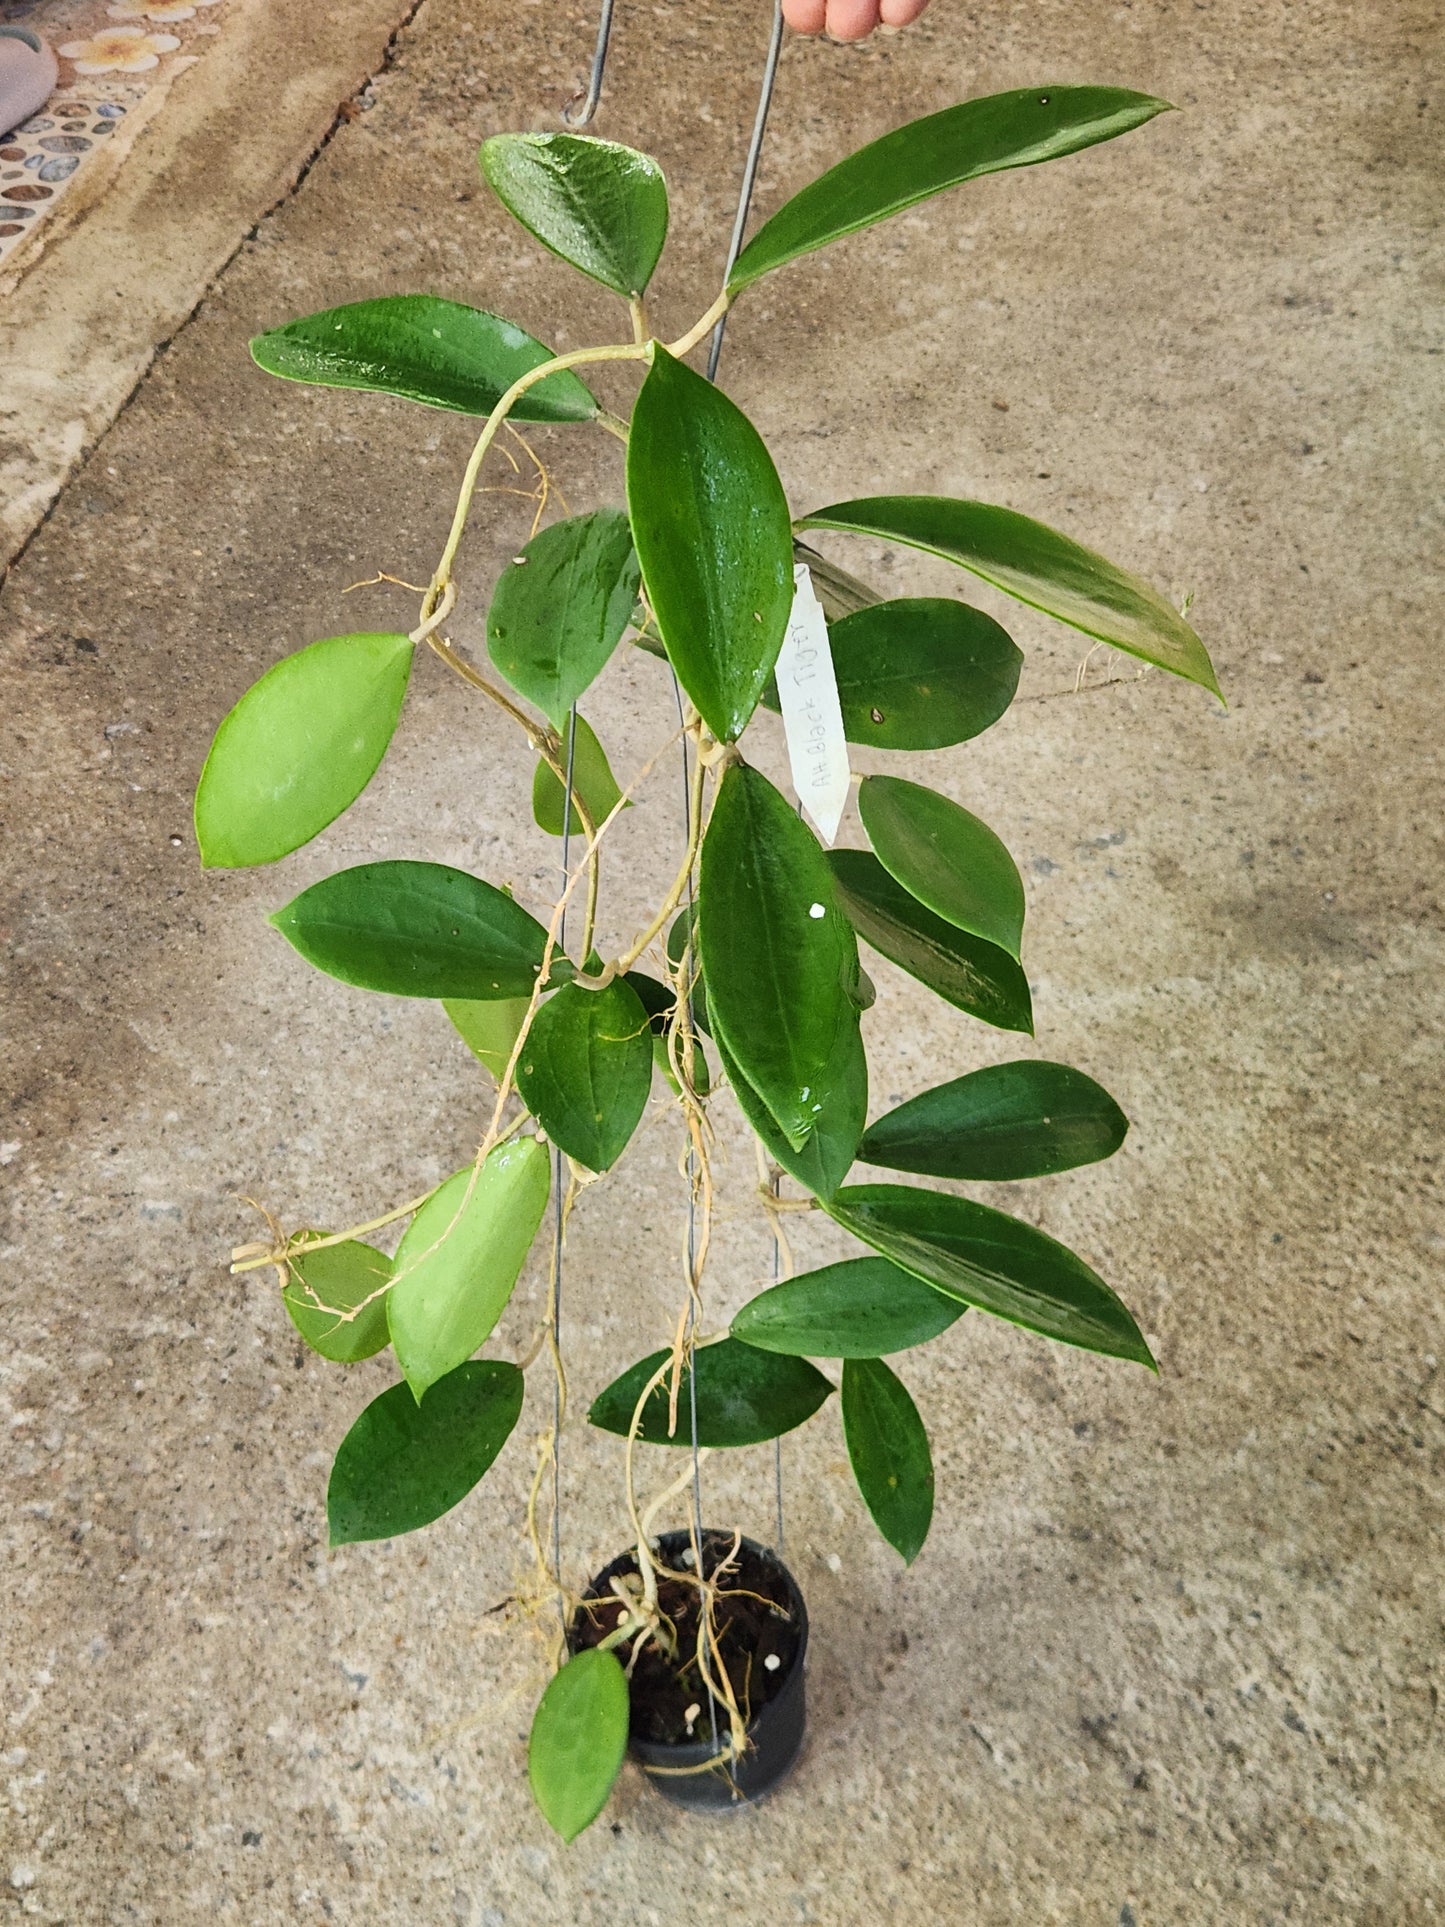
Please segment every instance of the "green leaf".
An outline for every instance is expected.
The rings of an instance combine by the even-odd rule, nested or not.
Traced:
[[[1029,984],[1020,966],[1005,950],[966,933],[929,911],[893,878],[872,853],[847,850],[829,853],[841,905],[860,936],[886,957],[932,989],[947,1002],[1000,1029],[1033,1033]]]
[[[924,1189],[891,1185],[847,1186],[824,1206],[839,1224],[873,1248],[950,1296],[1064,1343],[1156,1367],[1137,1324],[1113,1291],[1081,1258],[1030,1225],[968,1199]]]
[[[1007,508],[975,501],[925,496],[868,498],[832,506],[802,520],[799,527],[838,529],[905,543],[951,560],[1008,594],[1087,634],[1221,695],[1205,645],[1172,606],[1149,585],[1057,531]]]
[[[474,1055],[499,1083],[502,1079],[530,1007],[530,997],[487,1000],[442,999],[443,1008],[458,1033]]]
[[[990,828],[958,805],[927,787],[889,776],[865,777],[859,792],[859,814],[877,856],[892,876],[919,902],[952,925],[1006,951],[1016,961],[1019,956],[1025,905],[1022,881],[1007,848]]]
[[[622,796],[603,748],[593,730],[578,714],[572,765],[572,788],[595,825],[600,825]],[[552,836],[562,837],[564,826],[564,788],[546,761],[538,761],[533,780],[533,815],[539,827]],[[583,828],[575,808],[571,811],[571,835],[579,835]],[[565,772],[567,756],[567,732],[564,728],[561,760]]]
[[[339,980],[370,990],[427,998],[484,1000],[527,996],[541,969],[547,940],[544,928],[504,892],[467,873],[439,864],[401,860],[361,865],[322,879],[269,919],[306,960]]]
[[[672,923],[666,941],[666,954],[674,972],[681,971],[688,942],[696,927],[697,905],[695,901],[684,906]],[[692,1014],[695,1027],[706,1035],[711,1035],[705,984],[702,972],[699,941],[694,936],[688,967],[693,980],[691,994]]]
[[[837,901],[827,860],[811,831],[763,774],[739,762],[724,772],[704,839],[700,858],[699,929],[713,1031],[793,1148],[800,1151],[822,1115],[848,1029],[857,1029],[858,1015],[849,994],[858,974],[856,942]]]
[[[270,862],[287,855],[319,833],[358,797],[377,769],[394,732],[409,679],[414,647],[406,635],[360,634],[322,639],[277,663],[234,706],[219,727],[202,772],[195,799],[195,829],[205,867],[235,867]]]
[[[623,1667],[613,1652],[592,1647],[571,1657],[552,1678],[534,1714],[528,1749],[529,1776],[536,1804],[549,1825],[568,1843],[589,1826],[605,1805],[625,1757],[630,1721],[630,1695]]]
[[[750,422],[721,391],[655,344],[652,362],[633,411],[627,456],[627,501],[646,591],[673,669],[706,723],[720,740],[735,741],[752,714],[779,654],[793,601],[792,538],[786,499],[767,449]]]
[[[911,1564],[926,1541],[933,1513],[934,1473],[927,1434],[912,1398],[892,1370],[880,1359],[847,1359],[842,1367],[841,1408],[846,1445],[859,1490],[882,1536]]]
[[[885,599],[868,585],[795,537],[794,554],[796,562],[808,565],[814,589],[830,624],[881,602]]]
[[[608,1170],[624,1150],[644,1112],[651,1085],[652,1048],[648,1017],[636,992],[625,980],[615,979],[604,990],[592,991],[573,985],[562,988],[540,1008],[532,1023],[517,1071],[517,1089],[547,1134],[567,1155],[596,1173]]]
[[[837,1263],[791,1278],[760,1293],[740,1309],[731,1323],[732,1336],[769,1352],[815,1357],[872,1358],[899,1352],[931,1340],[956,1322],[966,1308],[882,1257],[865,1257]]]
[[[830,1382],[804,1359],[772,1354],[728,1338],[695,1351],[698,1444],[711,1447],[737,1447],[769,1440],[797,1427],[813,1416],[834,1388]],[[601,1429],[626,1437],[637,1405],[646,1383],[670,1355],[664,1350],[639,1361],[598,1396],[589,1411],[589,1422]],[[692,1443],[689,1374],[685,1368],[679,1382],[676,1432],[669,1433],[669,1379],[664,1379],[648,1398],[638,1436],[646,1443],[685,1446]]]
[[[809,1137],[800,1150],[793,1147],[761,1098],[729,1055],[720,1038],[715,1039],[722,1066],[744,1116],[773,1160],[820,1199],[831,1196],[850,1171],[867,1117],[868,1089],[866,1054],[857,1023],[840,1030],[834,1052],[818,1080],[823,1103]]]
[[[389,1334],[398,1360],[417,1400],[484,1343],[508,1302],[544,1212],[550,1188],[550,1160],[544,1146],[533,1137],[504,1142],[489,1154],[479,1172],[469,1165],[442,1184],[417,1211],[399,1245],[388,1303]]]
[[[281,1294],[293,1325],[308,1346],[329,1360],[350,1364],[373,1356],[388,1344],[385,1286],[392,1275],[392,1259],[366,1243],[349,1240],[294,1257],[290,1262],[291,1278]],[[350,1322],[340,1317],[368,1299],[372,1301]]]
[[[874,1164],[940,1177],[979,1181],[1007,1181],[1057,1173],[1109,1157],[1121,1146],[1129,1125],[1118,1105],[1096,1082],[1075,1069],[1046,1061],[1023,1060],[987,1067],[926,1091],[880,1118],[865,1134],[858,1155]]]
[[[626,299],[644,293],[666,240],[669,199],[661,170],[651,157],[616,143],[567,133],[497,135],[483,143],[479,158],[484,177],[508,211],[550,251]]]
[[[553,357],[554,351],[500,316],[432,296],[411,294],[356,302],[301,318],[259,336],[250,343],[253,359],[266,372],[299,382],[386,393],[472,416],[487,416],[517,379]],[[530,387],[513,406],[512,418],[537,422],[584,422],[597,418],[598,402],[570,370],[561,370]]]
[[[514,1428],[523,1402],[524,1374],[511,1363],[487,1360],[464,1363],[436,1384],[420,1407],[405,1384],[395,1384],[364,1408],[337,1451],[328,1488],[329,1541],[332,1546],[398,1536],[427,1525],[454,1507],[484,1476]]]
[[[487,617],[487,647],[493,663],[514,689],[538,707],[562,730],[569,710],[605,667],[631,618],[640,578],[628,517],[619,509],[603,509],[558,522],[531,538],[498,579]]]
[[[766,222],[740,254],[728,279],[733,293],[785,263],[950,188],[982,176],[1063,156],[1129,131],[1169,108],[1163,100],[1121,89],[1047,85],[975,99],[909,123],[850,155],[793,197]]]
[[[625,981],[636,992],[646,1014],[651,1035],[653,1062],[675,1092],[680,1093],[680,1085],[672,1070],[667,1041],[676,1002],[673,990],[667,985],[645,973],[634,970],[626,973]],[[699,1095],[706,1095],[711,1087],[710,1071],[699,1037],[693,1036],[693,1084]]]

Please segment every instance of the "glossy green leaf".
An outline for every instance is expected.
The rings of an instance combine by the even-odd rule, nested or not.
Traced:
[[[975,501],[925,496],[868,498],[835,505],[803,519],[799,527],[839,529],[905,543],[951,560],[1019,600],[1095,638],[1220,694],[1215,672],[1201,640],[1172,606],[1151,586],[1059,532],[1007,508]]]
[[[389,1343],[385,1287],[392,1274],[392,1261],[386,1254],[365,1243],[349,1240],[294,1257],[290,1263],[291,1277],[283,1291],[283,1302],[294,1325],[306,1344],[328,1360],[350,1364],[372,1356]],[[368,1300],[363,1310],[349,1320],[343,1316]]]
[[[475,1056],[498,1082],[503,1077],[530,1007],[530,997],[484,1000],[443,999],[443,1007],[453,1026]]]
[[[514,689],[542,710],[559,730],[564,727],[569,710],[605,667],[631,618],[640,580],[629,522],[621,510],[606,508],[565,520],[542,530],[522,548],[498,579],[487,617],[487,647],[493,663]]]
[[[925,1542],[932,1519],[934,1496],[934,1474],[927,1432],[910,1395],[888,1365],[875,1359],[847,1359],[843,1366],[840,1399],[845,1440],[859,1490],[882,1536],[911,1564]]]
[[[836,1263],[786,1280],[753,1297],[732,1319],[731,1334],[746,1343],[771,1352],[812,1357],[876,1358],[926,1343],[954,1324],[967,1308],[882,1257],[865,1257]]]
[[[915,751],[951,746],[975,737],[1003,716],[1016,693],[1023,657],[1007,633],[982,611],[946,598],[916,598],[877,603],[831,624],[830,640],[846,734],[850,742],[891,750]]]
[[[968,1199],[924,1189],[891,1185],[846,1186],[825,1206],[838,1223],[886,1257],[951,1296],[1061,1342],[1154,1366],[1154,1361],[1136,1323],[1115,1293],[1081,1258],[1034,1227]]]
[[[256,337],[251,343],[252,358],[267,372],[298,382],[386,393],[464,414],[486,417],[516,380],[553,357],[554,351],[500,316],[428,295],[407,295],[360,301],[301,318]],[[527,389],[511,410],[514,419],[538,422],[581,422],[595,419],[599,405],[586,387],[570,370],[560,370]]]
[[[733,293],[789,261],[950,188],[991,173],[1026,166],[1063,156],[1130,131],[1169,107],[1163,100],[1121,89],[1075,86],[1044,86],[977,98],[909,123],[855,152],[798,193],[764,224],[740,254],[728,279]]]
[[[768,451],[750,422],[727,396],[658,345],[634,408],[627,454],[627,501],[646,591],[673,669],[709,728],[720,740],[735,741],[756,707],[781,647],[793,601],[792,536],[786,499]]]
[[[258,680],[221,722],[204,766],[195,799],[195,829],[205,867],[237,867],[274,861],[303,845],[339,816],[361,793],[377,769],[394,732],[409,679],[414,647],[406,635],[358,634],[321,640],[282,660]]]
[[[427,998],[484,1000],[528,995],[542,967],[546,940],[545,929],[504,892],[465,872],[433,863],[396,860],[358,866],[322,879],[269,919],[306,960],[339,980],[370,990]]]
[[[672,923],[666,941],[666,954],[674,972],[682,970],[685,952],[697,922],[697,906],[695,902],[684,906]],[[693,1021],[696,1028],[706,1035],[711,1035],[705,984],[701,966],[700,945],[694,938],[688,962],[689,972],[692,978],[691,995]]]
[[[592,991],[573,985],[562,988],[540,1007],[532,1023],[517,1071],[517,1089],[547,1134],[570,1157],[597,1173],[609,1169],[624,1150],[644,1112],[651,1085],[652,1043],[647,1014],[633,986],[616,978],[604,990]]]
[[[886,869],[919,902],[952,925],[1019,957],[1025,908],[1022,880],[1006,847],[990,828],[957,804],[925,786],[888,776],[866,777],[859,788],[859,814],[875,852]]]
[[[868,1085],[866,1054],[857,1023],[840,1028],[834,1050],[817,1081],[822,1103],[812,1131],[800,1150],[792,1146],[768,1108],[729,1055],[721,1039],[715,1039],[721,1063],[742,1112],[773,1161],[821,1199],[830,1196],[844,1180],[852,1166],[867,1117]]]
[[[696,1350],[697,1443],[711,1447],[737,1447],[769,1440],[801,1425],[817,1411],[834,1388],[828,1380],[804,1359],[768,1353],[729,1338]],[[597,1397],[588,1413],[591,1424],[625,1438],[644,1387],[670,1354],[662,1350],[638,1362]],[[665,1379],[646,1401],[639,1436],[646,1443],[685,1446],[691,1443],[690,1373],[685,1369],[680,1377],[676,1432],[669,1433],[669,1380]]]
[[[542,133],[499,135],[484,142],[479,158],[483,175],[504,206],[549,250],[624,298],[644,293],[663,247],[668,227],[668,196],[662,172],[651,157],[616,143],[570,133]]]
[[[440,1186],[414,1216],[396,1252],[394,1280],[387,1302],[390,1336],[398,1361],[417,1400],[484,1343],[508,1302],[542,1218],[550,1188],[550,1159],[544,1146],[533,1137],[504,1142],[489,1154],[479,1172],[469,1165]]]
[[[859,935],[879,952],[933,990],[947,1002],[1000,1029],[1033,1033],[1030,986],[1019,964],[1003,949],[966,933],[931,912],[898,883],[870,852],[844,850],[829,853],[841,905]]]
[[[723,775],[702,846],[700,863],[699,932],[713,1033],[767,1108],[791,1146],[800,1150],[818,1123],[847,1030],[857,1028],[857,1011],[849,995],[859,970],[854,935],[838,906],[830,868],[814,835],[771,783],[758,771],[736,762]]]
[[[429,1524],[459,1503],[487,1472],[515,1426],[523,1402],[524,1374],[511,1363],[490,1360],[465,1362],[434,1385],[420,1407],[406,1384],[395,1384],[364,1409],[337,1451],[328,1487],[329,1540],[332,1546],[398,1536]]]
[[[572,761],[572,788],[595,826],[601,824],[619,801],[621,792],[602,746],[591,727],[579,714],[576,720],[575,746]],[[539,760],[534,774],[532,803],[535,822],[548,834],[559,837],[564,833],[564,787],[547,763]],[[583,833],[583,825],[574,807],[570,832],[575,836]],[[568,729],[564,727],[561,762],[566,770]]]
[[[528,1749],[529,1778],[536,1804],[549,1825],[568,1844],[592,1823],[606,1803],[625,1756],[630,1724],[630,1694],[622,1666],[613,1651],[591,1648],[572,1656],[552,1678],[534,1714]]]
[[[1111,1096],[1085,1074],[1065,1066],[1036,1059],[989,1066],[924,1092],[878,1119],[864,1136],[858,1155],[873,1164],[940,1177],[978,1181],[1009,1181],[1060,1172],[1109,1157],[1121,1146],[1128,1129],[1128,1121]]]

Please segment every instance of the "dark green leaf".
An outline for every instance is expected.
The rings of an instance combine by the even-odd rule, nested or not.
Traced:
[[[769,1440],[801,1425],[817,1411],[834,1387],[806,1360],[767,1353],[729,1338],[696,1350],[698,1444],[711,1447],[737,1447]],[[588,1413],[591,1424],[625,1438],[644,1387],[670,1354],[662,1350],[638,1362],[597,1397]],[[675,1433],[669,1433],[669,1379],[664,1379],[647,1400],[639,1436],[646,1443],[685,1446],[691,1443],[689,1371],[684,1370],[680,1379]]]
[[[635,990],[623,979],[616,979],[603,990],[593,991],[569,984],[542,1005],[532,1023],[516,1074],[519,1092],[550,1138],[570,1157],[596,1172],[608,1170],[626,1146],[643,1114],[651,1086],[652,1050],[648,1018]]]
[[[833,851],[829,859],[844,909],[861,938],[954,1006],[998,1028],[1032,1034],[1031,999],[1027,980],[1019,964],[1003,949],[965,933],[928,910],[895,881],[871,852]]]
[[[792,536],[786,500],[768,451],[750,422],[722,392],[658,345],[634,409],[627,454],[627,501],[647,595],[677,678],[718,739],[734,741],[751,716],[779,654],[793,601]]]
[[[486,1000],[443,999],[443,1007],[452,1024],[474,1055],[499,1083],[503,1077],[530,1007],[530,997]]]
[[[883,597],[868,585],[795,537],[794,544],[795,561],[808,566],[814,589],[830,624],[883,601]]]
[[[485,141],[479,157],[484,176],[505,207],[548,249],[625,299],[644,292],[663,248],[668,227],[668,196],[661,170],[649,156],[613,142],[561,132],[500,135]]]
[[[799,527],[840,529],[902,542],[950,559],[1005,592],[1091,636],[1220,694],[1212,664],[1201,640],[1171,605],[1149,585],[1064,535],[1015,511],[982,502],[925,496],[870,498],[839,504],[805,518]]]
[[[1056,1173],[1110,1157],[1123,1142],[1129,1123],[1115,1101],[1096,1082],[1077,1070],[1045,1061],[1023,1060],[984,1068],[924,1092],[879,1119],[865,1134],[858,1155],[876,1165],[941,1177],[979,1181],[1007,1181]]]
[[[595,826],[602,824],[622,795],[600,742],[585,720],[578,714],[572,766],[573,790]],[[561,837],[564,824],[563,786],[546,762],[538,761],[533,782],[533,815],[539,827],[549,834]],[[582,832],[582,825],[574,807],[570,829],[574,836]],[[566,769],[568,730],[564,727],[561,762]]]
[[[673,1089],[680,1094],[680,1085],[673,1071],[668,1050],[668,1037],[676,1004],[675,994],[669,986],[646,974],[635,970],[627,973],[625,980],[636,992],[647,1016],[654,1063]],[[695,1090],[705,1096],[711,1088],[710,1070],[699,1039],[694,1034],[692,1076]]]
[[[923,1189],[890,1185],[846,1186],[825,1206],[838,1223],[885,1256],[953,1297],[1064,1343],[1154,1366],[1154,1361],[1136,1323],[1116,1295],[1081,1258],[1030,1225],[968,1199]]]
[[[820,1199],[831,1195],[846,1177],[854,1161],[867,1114],[868,1090],[866,1054],[857,1023],[840,1029],[834,1051],[818,1081],[823,1101],[814,1128],[801,1149],[794,1149],[756,1091],[729,1056],[720,1038],[715,1040],[722,1065],[744,1116],[773,1160]]]
[[[847,1359],[842,1371],[841,1408],[845,1439],[859,1490],[882,1536],[911,1564],[926,1540],[933,1512],[934,1474],[927,1434],[912,1398],[895,1374],[881,1359]]]
[[[195,829],[205,867],[236,867],[273,861],[302,846],[342,813],[368,784],[394,733],[409,677],[414,647],[406,635],[358,634],[321,640],[282,660],[256,682],[221,722],[203,770],[195,798]]]
[[[432,296],[412,294],[361,301],[301,318],[253,339],[251,355],[263,370],[294,381],[386,393],[469,415],[487,416],[517,379],[553,357],[553,351],[516,326],[495,315]],[[599,406],[585,385],[568,370],[561,370],[528,388],[511,410],[514,419],[542,422],[580,422],[595,419]]]
[[[323,1357],[336,1362],[353,1363],[372,1356],[387,1345],[388,1333],[385,1286],[392,1276],[392,1260],[381,1251],[358,1241],[349,1240],[294,1257],[291,1261],[291,1277],[283,1292],[283,1302],[301,1338]],[[349,1321],[342,1316],[370,1298],[364,1309]]]
[[[929,1341],[956,1322],[967,1308],[882,1257],[865,1257],[833,1264],[789,1279],[759,1294],[741,1308],[732,1321],[732,1336],[769,1352],[815,1357],[872,1358],[899,1352]]]
[[[1006,632],[988,616],[971,606],[944,598],[917,598],[878,603],[831,625],[830,638],[846,734],[851,742],[892,750],[923,750],[951,746],[977,736],[1004,715],[1016,692],[1023,656]]]
[[[557,523],[534,535],[499,577],[487,617],[487,645],[492,661],[508,682],[562,730],[569,710],[606,665],[631,618],[640,580],[627,516],[617,509],[602,509]]]
[[[1007,848],[990,828],[958,805],[927,787],[889,776],[865,777],[859,792],[860,817],[877,856],[892,876],[918,901],[956,927],[1019,957],[1025,904],[1022,881]]]
[[[548,1685],[534,1715],[528,1750],[529,1776],[536,1804],[549,1825],[568,1843],[589,1826],[605,1805],[625,1756],[630,1724],[630,1695],[623,1667],[613,1652],[592,1647],[569,1658]]]
[[[697,904],[693,901],[680,911],[670,927],[666,943],[666,954],[674,971],[681,971],[689,938],[695,929],[697,917]],[[688,966],[692,980],[691,995],[693,1023],[705,1035],[711,1035],[705,985],[701,968],[700,947],[694,936]]]
[[[340,1445],[327,1489],[330,1545],[394,1537],[425,1526],[455,1506],[482,1479],[515,1426],[523,1402],[524,1374],[511,1363],[487,1360],[464,1363],[436,1384],[419,1407],[406,1384],[395,1384],[364,1409]]]

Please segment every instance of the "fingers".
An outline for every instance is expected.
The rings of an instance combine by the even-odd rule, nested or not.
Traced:
[[[796,32],[812,35],[823,31],[826,23],[826,0],[783,0],[783,12],[786,23]]]
[[[826,29],[830,36],[842,41],[862,40],[879,25],[879,0],[827,0],[826,15]]]
[[[901,27],[913,23],[926,9],[929,0],[881,0],[880,10],[882,24],[891,27]]]

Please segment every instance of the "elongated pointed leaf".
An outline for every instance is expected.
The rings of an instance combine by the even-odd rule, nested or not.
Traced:
[[[240,699],[220,725],[203,769],[195,800],[195,829],[205,867],[237,867],[274,861],[302,846],[341,814],[361,793],[377,769],[394,732],[409,678],[414,646],[406,635],[360,634],[322,639],[277,663]]]
[[[789,1279],[760,1293],[741,1308],[732,1321],[731,1334],[746,1343],[771,1352],[812,1357],[876,1358],[926,1343],[954,1324],[966,1308],[927,1283],[881,1257],[865,1257],[833,1264]]]
[[[658,346],[633,411],[627,456],[627,501],[644,583],[670,661],[690,699],[719,740],[735,741],[752,715],[779,653],[793,602],[792,537],[785,495],[768,451],[750,422],[722,392]]]
[[[569,710],[607,664],[632,616],[640,579],[628,517],[618,509],[603,509],[570,518],[544,529],[524,546],[498,579],[487,617],[487,647],[493,663],[514,689],[542,710],[559,730],[563,728]]]
[[[572,1656],[551,1680],[534,1715],[528,1750],[529,1779],[537,1806],[552,1829],[569,1843],[591,1824],[606,1803],[625,1756],[630,1724],[630,1695],[623,1667],[613,1652],[592,1648]]]
[[[651,1084],[652,1046],[648,1018],[635,990],[624,979],[616,979],[602,991],[589,991],[572,984],[560,990],[539,1009],[529,1032],[517,1073],[518,1090],[550,1138],[571,1158],[597,1172],[608,1170],[624,1150],[645,1109]]]
[[[269,919],[310,963],[340,980],[366,989],[408,996],[486,1000],[528,995],[541,969],[547,937],[544,928],[504,892],[469,874],[443,865],[399,860],[358,866],[322,879]]]
[[[729,1055],[721,1039],[715,1039],[723,1069],[745,1118],[773,1160],[820,1199],[831,1196],[851,1170],[867,1116],[868,1082],[866,1055],[857,1023],[841,1028],[834,1051],[818,1080],[821,1104],[813,1129],[801,1149],[793,1147],[759,1095]]]
[[[1057,158],[1125,133],[1169,109],[1165,101],[1127,90],[1076,86],[1043,86],[974,99],[904,125],[847,157],[784,204],[743,249],[727,281],[734,292],[787,262],[945,190],[981,176]]]
[[[669,199],[661,170],[650,157],[628,147],[595,138],[559,132],[500,135],[485,141],[479,157],[483,175],[504,205],[546,248],[624,298],[644,293],[666,240]]]
[[[737,1447],[772,1439],[802,1424],[816,1412],[834,1388],[828,1380],[804,1359],[767,1353],[730,1338],[701,1348],[695,1354],[697,1385],[697,1439],[700,1446]],[[597,1397],[588,1414],[593,1426],[626,1437],[642,1390],[669,1354],[662,1350],[638,1362]],[[692,1440],[689,1372],[685,1369],[680,1379],[676,1432],[669,1433],[669,1386],[666,1380],[649,1396],[638,1437],[647,1443],[686,1446]]]
[[[892,1370],[880,1359],[847,1359],[843,1367],[840,1400],[845,1439],[859,1490],[882,1536],[911,1564],[924,1544],[931,1522],[934,1498],[934,1473],[927,1434],[912,1398]]]
[[[305,1343],[322,1356],[335,1362],[352,1363],[372,1356],[389,1343],[385,1287],[392,1276],[392,1260],[386,1254],[362,1242],[349,1240],[299,1255],[291,1261],[292,1275],[282,1294],[288,1314]],[[364,1309],[349,1319],[345,1316],[364,1304]]]
[[[298,382],[386,393],[467,415],[487,416],[517,379],[554,357],[551,349],[500,316],[429,295],[407,295],[360,301],[304,317],[256,337],[251,343],[252,358],[265,371]],[[581,422],[595,419],[599,405],[586,387],[570,370],[561,370],[530,386],[512,408],[513,418],[537,422]]]
[[[511,1363],[487,1360],[464,1363],[436,1384],[419,1407],[407,1385],[395,1384],[363,1410],[338,1449],[328,1488],[329,1539],[332,1546],[395,1537],[427,1525],[457,1505],[486,1473],[514,1428],[523,1402],[524,1374]]]
[[[835,505],[804,519],[798,527],[839,529],[905,543],[952,560],[1001,590],[1087,634],[1221,695],[1214,670],[1201,639],[1153,587],[1059,532],[1007,508],[975,501],[925,496],[869,498]]]
[[[530,997],[486,1000],[443,999],[443,1008],[456,1030],[478,1061],[499,1081],[503,1076],[530,1006]]]
[[[1028,1224],[965,1198],[923,1189],[891,1185],[847,1186],[824,1206],[839,1224],[894,1262],[957,1299],[1064,1343],[1154,1366],[1153,1358],[1133,1318],[1110,1287],[1077,1255]]]
[[[858,1150],[861,1158],[878,1165],[940,1177],[979,1181],[1008,1181],[1056,1173],[1110,1157],[1123,1142],[1129,1123],[1111,1096],[1083,1072],[1045,1061],[1023,1060],[982,1069],[924,1092],[880,1118],[866,1133]]]
[[[600,825],[619,801],[621,793],[605,753],[591,726],[579,714],[576,720],[576,732],[572,763],[572,789],[595,825]],[[564,787],[547,763],[539,760],[533,780],[533,818],[547,834],[559,837],[564,833]],[[584,832],[582,821],[574,807],[570,828],[574,837]],[[569,726],[563,729],[562,764],[566,770]]]
[[[525,1137],[496,1147],[477,1173],[470,1165],[445,1182],[416,1213],[397,1250],[393,1285],[387,1299],[390,1336],[399,1362],[418,1403],[429,1389],[481,1346],[504,1311],[541,1220],[550,1190],[550,1160],[541,1142]]]
[[[870,852],[832,851],[829,857],[843,909],[861,938],[950,1003],[998,1029],[1033,1033],[1029,984],[1018,962],[1003,949],[964,932],[933,913],[909,894]]]
[[[859,794],[859,813],[875,852],[889,873],[918,901],[954,926],[999,947],[1018,960],[1025,909],[1023,885],[1011,856],[996,834],[971,813],[927,787],[889,776],[864,778]]]

